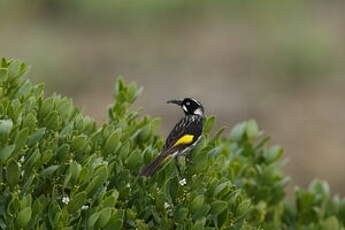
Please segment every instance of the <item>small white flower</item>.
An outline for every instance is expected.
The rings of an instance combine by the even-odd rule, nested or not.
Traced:
[[[87,205],[83,205],[81,208],[81,210],[86,210],[90,207]]]
[[[67,196],[66,196],[62,198],[62,203],[66,204],[67,205],[70,201],[69,197]]]
[[[20,158],[19,162],[22,163],[26,160],[25,159],[24,155]]]
[[[179,183],[182,187],[183,186],[187,184],[186,178],[183,178],[183,179],[179,181]]]
[[[127,182],[126,187],[130,188],[131,187],[129,182],[128,184]]]
[[[93,166],[96,167],[100,165],[106,165],[109,163],[101,158],[98,158],[94,161]]]
[[[170,204],[166,202],[164,204],[164,208],[167,209],[170,207]]]
[[[18,167],[21,168],[22,166],[21,162],[17,162]]]

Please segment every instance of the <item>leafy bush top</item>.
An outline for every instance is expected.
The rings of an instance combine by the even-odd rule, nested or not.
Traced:
[[[223,135],[225,129],[218,130],[213,136],[209,134],[215,122],[215,117],[207,117],[205,121],[205,134],[200,142],[190,155],[190,161],[179,159],[183,177],[178,174],[174,164],[170,161],[152,178],[137,177],[140,169],[154,159],[162,148],[163,139],[155,134],[159,120],[140,116],[138,111],[131,112],[129,108],[142,91],[134,84],[127,84],[121,79],[117,80],[114,90],[114,104],[108,108],[109,121],[97,127],[94,120],[82,114],[73,105],[70,99],[56,95],[45,97],[43,85],[34,85],[23,76],[26,72],[26,65],[18,61],[2,59],[0,70],[0,229],[215,229],[344,229],[345,219],[345,200],[338,197],[331,197],[327,183],[317,181],[313,182],[308,191],[296,190],[294,202],[290,203],[285,200],[284,188],[289,179],[281,173],[283,149],[278,146],[268,146],[268,140],[259,129],[255,121],[249,121],[236,125],[229,134]]]

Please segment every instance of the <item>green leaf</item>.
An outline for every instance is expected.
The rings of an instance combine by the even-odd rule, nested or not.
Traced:
[[[143,160],[143,155],[137,150],[135,151],[133,151],[127,159],[126,162],[128,166],[128,168],[133,169],[139,169],[139,166],[142,164]]]
[[[177,221],[180,222],[184,222],[187,217],[189,212],[188,208],[184,207],[181,207],[177,209],[175,216]]]
[[[101,176],[96,176],[98,177],[93,178],[86,188],[85,191],[87,192],[88,196],[92,196],[95,190],[97,190],[104,182],[105,181],[104,178],[100,177]]]
[[[41,153],[40,155],[39,149],[36,149],[28,158],[25,162],[23,168],[25,168],[25,170],[26,170],[30,169],[35,166],[40,159],[41,157]]]
[[[28,95],[30,91],[32,86],[30,81],[28,80],[24,80],[26,81],[22,82],[18,90],[16,91],[15,96],[17,98],[24,96],[27,96]]]
[[[16,222],[19,226],[24,227],[28,224],[31,218],[32,213],[31,208],[32,207],[27,207],[25,208],[18,213],[16,220]]]
[[[40,174],[41,176],[46,177],[52,175],[59,167],[60,169],[60,165],[54,165],[50,166],[42,171]]]
[[[70,213],[73,213],[79,210],[86,202],[87,195],[85,191],[84,191],[74,195],[71,199],[71,200],[68,205],[68,209]]]
[[[95,191],[100,188],[100,187],[107,179],[108,175],[106,166],[101,166],[101,168],[100,168],[96,171],[95,175],[91,181],[88,185],[85,190],[87,192],[88,196],[92,196]]]
[[[63,161],[64,160],[71,154],[70,151],[70,146],[67,144],[62,144],[62,145],[58,147],[57,151],[56,156],[59,161]]]
[[[119,192],[116,190],[114,190],[107,198],[103,199],[102,203],[102,207],[114,207],[116,203],[119,196]]]
[[[103,208],[99,213],[99,223],[100,227],[102,227],[106,226],[109,221],[111,217],[112,211],[113,213],[114,208],[106,207],[108,208]]]
[[[9,80],[15,80],[19,78],[25,73],[26,69],[26,65],[23,63],[15,60],[11,62],[8,68],[8,74]]]
[[[222,134],[223,134],[224,130],[225,132],[226,127],[223,127],[218,130],[217,131],[215,134],[212,138],[211,142],[214,142],[220,139]]]
[[[125,85],[125,83],[123,77],[119,76],[116,81],[115,86],[114,84],[113,94],[114,98],[118,97],[118,96],[123,89],[124,89]]]
[[[192,214],[193,219],[196,220],[197,220],[203,217],[207,216],[211,208],[212,207],[208,204],[204,204],[204,205],[194,212]]]
[[[150,137],[151,137],[152,133],[152,128],[150,124],[149,124],[145,126],[144,126],[141,130],[138,136],[138,141],[139,143],[143,143],[147,142]]]
[[[108,137],[105,143],[104,148],[105,153],[107,153],[107,154],[115,151],[117,145],[120,144],[120,131],[118,130],[116,130]]]
[[[214,116],[209,116],[208,118],[207,116],[204,126],[204,133],[209,133],[211,131],[215,124],[216,120]]]
[[[203,204],[205,199],[204,195],[199,195],[197,196],[192,200],[191,205],[191,211],[194,212],[201,208]]]
[[[35,218],[40,216],[43,211],[42,209],[42,207],[43,209],[42,204],[39,199],[35,199],[37,200],[34,200],[32,207],[32,218],[35,219]]]
[[[49,149],[43,153],[41,159],[40,159],[42,164],[48,163],[52,158],[54,154],[52,150],[50,149]]]
[[[4,162],[5,161],[9,158],[14,151],[15,149],[15,145],[13,144],[14,145],[10,145],[3,147],[0,151],[0,161]]]
[[[65,98],[63,99],[57,103],[56,108],[59,113],[64,119],[69,120],[72,115],[73,112],[75,108],[74,108],[72,103],[70,99]]]
[[[195,223],[192,228],[192,230],[203,230],[206,223],[206,217],[205,217],[198,219]]]
[[[263,153],[264,158],[269,162],[273,162],[279,159],[283,154],[283,150],[280,146],[276,145],[273,146],[268,149],[268,150]]]
[[[24,196],[20,202],[20,208],[23,209],[27,207],[31,207],[32,199],[32,198],[31,194],[28,194]]]
[[[245,122],[235,125],[231,132],[231,137],[236,141],[240,141],[243,137],[244,134],[246,130],[246,122]]]
[[[128,141],[124,143],[119,151],[119,156],[122,161],[123,161],[127,158],[131,148],[130,143],[129,141]]]
[[[252,209],[251,201],[248,199],[243,200],[239,205],[238,208],[238,218],[239,218],[243,217],[249,213]]]
[[[6,68],[8,68],[9,62],[6,58],[2,57],[4,58],[1,58],[1,67]]]
[[[247,122],[246,127],[246,133],[248,138],[250,139],[254,139],[259,136],[259,129],[256,122],[257,121],[251,120]]]
[[[69,170],[70,171],[72,180],[76,182],[77,181],[79,176],[82,169],[81,165],[74,161],[70,163]]]
[[[31,146],[35,144],[40,141],[45,134],[46,130],[46,128],[41,128],[39,129],[32,134],[29,138],[27,143],[30,147]]]
[[[7,80],[7,76],[8,70],[7,68],[0,68],[0,81],[6,81]]]
[[[330,216],[332,217],[328,217],[327,219],[322,221],[321,224],[321,229],[330,230],[338,230],[343,229],[339,226],[341,226],[339,222],[335,216]]]
[[[85,151],[88,144],[88,140],[87,136],[83,135],[79,135],[81,136],[74,137],[74,140],[73,138],[71,146],[73,150],[79,153],[81,153]]]
[[[29,131],[28,128],[25,128],[23,129],[17,133],[15,140],[16,147],[15,150],[17,151],[21,150],[24,146],[28,138]]]
[[[55,131],[60,130],[62,121],[57,111],[52,111],[45,117],[43,123],[47,128]]]
[[[0,120],[0,135],[2,135],[9,134],[13,126],[13,124],[12,120]]]
[[[317,194],[321,194],[323,197],[328,198],[330,195],[330,191],[329,184],[327,182],[318,180],[315,180],[311,182],[309,186],[309,190]]]
[[[101,213],[97,212],[93,214],[88,218],[87,227],[88,225],[88,229],[94,229],[94,227],[100,215],[100,214]]]
[[[61,209],[56,200],[53,200],[49,205],[47,209],[47,212],[50,224],[56,228],[61,218],[62,213],[61,210]]]
[[[133,102],[141,95],[144,89],[145,88],[141,87],[138,89],[136,86],[136,90],[133,96]]]
[[[116,210],[115,214],[111,216],[111,217],[107,225],[108,226],[105,226],[104,230],[111,230],[118,229],[122,229],[123,225],[124,215],[124,211],[122,210]]]
[[[54,99],[51,97],[49,97],[45,99],[44,100],[41,105],[39,112],[39,115],[41,119],[46,119],[46,117],[52,110],[53,112],[54,106]]]
[[[27,127],[30,129],[28,130],[33,130],[35,128],[37,121],[36,116],[32,113],[30,113],[26,115],[23,121],[23,127]]]
[[[219,215],[221,213],[226,209],[227,209],[228,203],[225,201],[217,200],[213,202],[212,202],[211,206],[211,210],[210,212],[215,215]]]
[[[134,103],[134,102],[141,93],[143,89],[142,87],[138,90],[137,84],[133,83],[127,86],[129,87],[127,88],[128,92],[127,91],[128,99],[129,103]]]
[[[11,187],[13,188],[18,183],[20,176],[20,170],[18,164],[14,159],[10,159],[8,162],[7,169],[7,180]]]

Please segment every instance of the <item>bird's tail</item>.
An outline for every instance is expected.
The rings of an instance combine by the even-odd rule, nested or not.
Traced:
[[[163,161],[164,161],[169,158],[170,154],[168,153],[172,152],[168,150],[163,152],[151,163],[143,169],[139,175],[142,176],[149,177],[153,176],[153,175],[157,170]]]

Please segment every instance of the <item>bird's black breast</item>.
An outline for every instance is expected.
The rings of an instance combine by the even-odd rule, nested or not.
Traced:
[[[198,115],[187,115],[178,122],[167,137],[165,145],[165,149],[167,149],[173,146],[176,142],[178,140],[183,136],[186,135],[193,135],[193,141],[187,145],[192,145],[200,136],[202,134],[203,124],[203,117]]]

